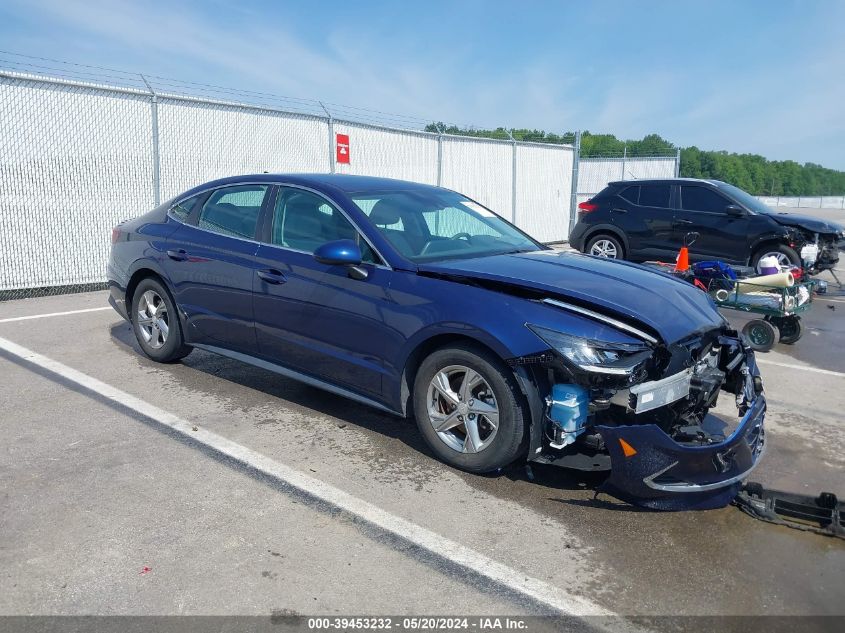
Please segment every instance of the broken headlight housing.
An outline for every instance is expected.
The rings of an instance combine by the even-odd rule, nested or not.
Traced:
[[[575,336],[539,326],[529,324],[528,326],[538,337],[572,364],[583,371],[610,375],[629,376],[651,356],[651,350],[645,344],[620,343],[594,340]]]

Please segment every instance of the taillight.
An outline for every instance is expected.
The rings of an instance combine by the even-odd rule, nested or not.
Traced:
[[[121,233],[118,225],[112,229],[111,242],[113,244],[117,243],[119,241]]]
[[[598,205],[589,201],[582,202],[577,205],[580,213],[588,213],[593,211],[597,209]]]

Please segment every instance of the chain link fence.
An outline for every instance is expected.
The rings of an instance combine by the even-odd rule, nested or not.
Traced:
[[[175,84],[163,78],[125,74],[100,77],[85,70],[59,77],[34,74],[32,68],[0,72],[0,213],[5,225],[0,237],[0,299],[68,292],[103,287],[110,243],[111,228],[198,184],[221,177],[247,173],[332,172],[391,177],[447,187],[473,197],[543,242],[566,241],[578,196],[597,192],[611,179],[673,176],[677,165],[667,158],[578,159],[576,147],[422,132],[420,120],[305,100],[288,100],[280,104],[264,93],[244,93],[213,86]],[[347,162],[337,161],[339,138],[348,138]],[[378,125],[361,120],[369,116],[380,119]],[[220,97],[250,99],[247,103]]]
[[[671,178],[678,177],[680,168],[680,153],[678,151],[666,156],[652,156],[646,157],[628,156],[627,152],[617,156],[580,157],[577,199],[579,203],[588,199],[599,192],[610,182],[624,180],[656,178]]]

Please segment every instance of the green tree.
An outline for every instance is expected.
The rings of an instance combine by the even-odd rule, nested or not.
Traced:
[[[724,151],[709,151],[693,146],[681,149],[680,175],[684,177],[716,179],[731,183],[756,195],[797,196],[845,195],[845,172],[826,168],[814,163],[799,164],[794,161],[770,161],[760,155],[731,153]],[[581,156],[586,157],[621,157],[625,151],[629,157],[648,156],[673,156],[678,149],[674,144],[654,132],[640,139],[622,140],[611,134],[594,134],[586,130],[581,137]],[[535,129],[506,129],[502,127],[491,129],[461,128],[433,122],[424,128],[428,132],[501,139],[510,139],[511,134],[516,140],[545,143],[574,144],[575,132],[557,134]]]

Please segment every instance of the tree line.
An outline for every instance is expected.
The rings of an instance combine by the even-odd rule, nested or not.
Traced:
[[[685,177],[716,179],[733,184],[755,195],[782,196],[800,196],[845,195],[845,172],[827,168],[814,163],[801,164],[794,161],[771,161],[760,155],[704,150],[692,146],[680,148],[680,176]],[[594,134],[583,131],[581,142],[581,157],[594,157],[649,156],[674,156],[679,148],[657,134],[650,134],[639,140],[621,140],[610,134]],[[511,140],[559,144],[574,144],[575,132],[559,134],[546,132],[542,130],[497,128],[490,129],[461,128],[433,122],[424,129],[430,132]]]

